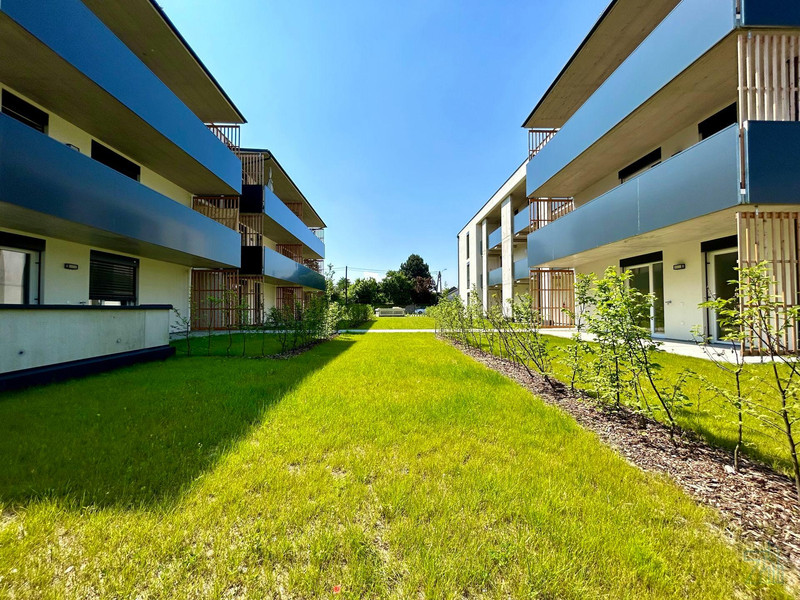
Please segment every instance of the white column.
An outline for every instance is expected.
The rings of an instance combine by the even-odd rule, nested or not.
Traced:
[[[501,238],[502,242],[501,246],[502,286],[502,305],[504,313],[510,314],[510,306],[509,302],[513,297],[513,289],[514,285],[513,274],[513,227],[512,200],[510,196],[501,203]]]

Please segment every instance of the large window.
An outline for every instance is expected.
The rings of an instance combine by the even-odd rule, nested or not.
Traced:
[[[92,250],[90,258],[90,300],[92,304],[101,305],[135,305],[137,301],[137,293],[138,259]]]
[[[630,271],[632,275],[628,282],[631,288],[637,289],[643,294],[652,294],[654,299],[649,316],[640,326],[650,329],[652,335],[663,335],[665,331],[663,256],[661,251],[649,254],[633,257],[620,261],[621,269]]]
[[[0,304],[39,304],[39,271],[41,252],[44,248],[44,241],[24,236],[0,232]]]
[[[2,113],[7,115],[43,133],[47,133],[49,121],[49,117],[47,113],[39,109],[28,102],[6,90],[2,90]]]

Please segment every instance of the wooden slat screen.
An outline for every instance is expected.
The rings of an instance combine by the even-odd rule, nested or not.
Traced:
[[[528,129],[529,159],[534,157],[552,138],[557,133],[558,129]]]
[[[302,287],[294,286],[278,286],[276,289],[276,307],[281,310],[287,307],[294,307],[297,303],[301,303],[304,299]]]
[[[239,224],[239,196],[193,196],[193,209],[236,231]]]
[[[267,184],[265,172],[265,157],[263,153],[257,152],[249,152],[237,151],[236,154],[240,159],[242,163],[242,180],[244,184],[253,185],[259,185],[263,186]]]
[[[240,147],[240,125],[223,124],[207,123],[206,125],[216,137],[232,150],[238,150]]]
[[[738,39],[740,124],[749,120],[794,121],[800,120],[800,73],[798,67],[798,56],[800,52],[800,33],[770,34],[748,32],[739,34]]]
[[[529,203],[531,231],[535,231],[544,226],[569,213],[574,209],[574,202],[572,198],[531,198]]]
[[[242,246],[263,246],[263,234],[264,218],[262,214],[240,214],[239,219],[240,219],[239,230],[242,236],[241,241]]]
[[[565,313],[565,310],[574,311],[574,271],[569,269],[532,268],[530,272],[530,293],[533,300],[534,308],[539,311],[541,318],[541,328],[564,328],[573,327],[574,323],[570,315]]]
[[[297,262],[302,263],[303,261],[303,244],[279,244],[275,246],[277,252]]]
[[[800,291],[798,285],[800,277],[798,254],[798,244],[800,240],[800,212],[742,212],[737,213],[738,250],[739,267],[752,267],[763,261],[767,261],[770,277],[774,280],[769,292],[781,299],[784,307],[797,305],[800,300]],[[796,323],[788,328],[781,342],[787,352],[793,353],[798,351],[798,333]],[[754,336],[745,343],[745,352],[757,354],[762,349],[759,341]],[[785,314],[774,314],[775,325],[782,324]]]

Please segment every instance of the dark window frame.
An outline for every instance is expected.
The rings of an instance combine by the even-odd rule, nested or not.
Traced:
[[[662,159],[662,148],[659,147],[626,166],[618,172],[618,177],[623,184],[626,181],[639,173],[660,163]]]
[[[17,95],[3,88],[0,100],[0,111],[4,114],[42,133],[47,134],[49,126],[49,114]]]
[[[141,167],[105,145],[93,139],[91,145],[91,158],[136,181],[140,181],[141,173]]]

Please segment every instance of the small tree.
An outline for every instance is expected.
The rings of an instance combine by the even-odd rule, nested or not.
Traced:
[[[191,319],[189,314],[184,315],[178,308],[172,308],[177,321],[177,325],[173,324],[172,328],[178,333],[183,334],[185,338],[187,356],[191,356],[190,331],[190,327]]]
[[[566,308],[562,310],[573,320],[575,331],[571,336],[572,343],[566,347],[565,354],[566,363],[570,369],[570,390],[574,392],[576,381],[583,376],[586,370],[585,364],[592,352],[591,346],[584,337],[587,324],[586,320],[589,309],[594,303],[593,288],[596,277],[592,274],[578,274],[575,283],[575,306],[574,310]]]

